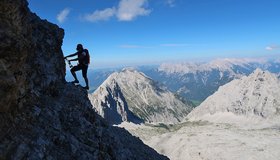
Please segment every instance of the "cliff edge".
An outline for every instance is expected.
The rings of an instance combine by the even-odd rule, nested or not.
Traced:
[[[112,159],[167,159],[167,157],[160,155],[155,151],[142,143],[142,141],[133,136],[123,129],[109,126],[104,120],[93,111],[86,91],[65,81],[65,64],[61,47],[64,35],[64,31],[56,25],[41,19],[28,9],[28,4],[26,0],[2,0],[0,7],[0,159]]]

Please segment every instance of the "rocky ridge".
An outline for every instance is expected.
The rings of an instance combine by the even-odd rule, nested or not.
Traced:
[[[154,81],[142,73],[130,68],[125,68],[120,72],[116,72],[110,75],[104,82],[93,94],[89,95],[89,97],[93,105],[99,114],[110,122],[114,124],[118,124],[124,121],[128,121],[136,123],[142,122],[165,123],[174,123],[182,121],[185,117],[192,109],[192,104],[177,97],[172,93],[162,86],[158,84]]]
[[[264,120],[271,119],[280,118],[280,81],[275,74],[258,69],[248,76],[245,76],[240,79],[235,80],[225,85],[220,87],[213,95],[209,97],[199,106],[192,111],[188,116],[191,120],[198,120],[203,118],[209,116],[207,119],[211,120],[211,115],[213,116],[217,115],[221,116],[226,113],[231,113],[238,116],[242,116],[248,118],[258,117]],[[220,120],[226,119],[226,116]]]
[[[123,129],[109,126],[103,119],[92,110],[92,106],[87,97],[87,92],[80,88],[65,82],[65,65],[61,48],[64,31],[57,26],[39,18],[39,17],[29,11],[27,0],[2,0],[0,8],[0,84],[0,159],[144,159],[168,159],[164,156],[160,155]]]

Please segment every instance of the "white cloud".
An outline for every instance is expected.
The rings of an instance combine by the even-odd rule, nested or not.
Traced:
[[[104,21],[108,20],[114,16],[116,12],[116,9],[114,8],[108,8],[100,11],[98,10],[96,11],[91,14],[89,14],[85,15],[84,19],[91,22]]]
[[[131,21],[135,19],[139,16],[146,16],[150,14],[151,10],[150,11],[147,7],[148,1],[146,0],[120,0],[118,6],[110,8],[107,8],[103,10],[98,10],[94,12],[91,14],[87,14],[83,16],[83,19],[87,21],[92,22],[103,21],[108,20],[113,17],[115,17],[120,21]]]
[[[147,0],[121,0],[118,7],[117,18],[121,21],[130,21],[134,19],[139,16],[146,16],[150,14],[151,10],[150,10],[145,7],[147,4]]]
[[[166,4],[170,6],[171,7],[175,7],[175,0],[166,0]]]
[[[69,8],[67,8],[63,9],[57,16],[57,19],[59,23],[61,23],[65,22],[65,19],[66,21],[68,14],[69,16],[70,10]]]
[[[280,49],[280,46],[276,45],[270,45],[272,46],[268,46],[264,49],[271,51]]]

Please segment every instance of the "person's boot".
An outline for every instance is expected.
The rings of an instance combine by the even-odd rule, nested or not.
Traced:
[[[77,80],[75,80],[70,83],[76,84],[74,83],[79,83],[79,81]]]
[[[89,90],[89,88],[90,87],[87,86],[83,87],[84,89]]]

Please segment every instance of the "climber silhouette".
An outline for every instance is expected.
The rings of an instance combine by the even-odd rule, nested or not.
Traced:
[[[82,74],[86,84],[86,86],[82,88],[89,89],[89,84],[88,80],[87,75],[88,66],[90,62],[90,59],[88,50],[83,48],[82,44],[78,44],[76,49],[77,51],[76,53],[68,55],[63,58],[65,59],[69,57],[78,56],[77,58],[69,60],[70,61],[78,61],[78,64],[75,66],[70,69],[72,70],[70,70],[75,80],[70,83],[79,83],[75,72],[81,70],[82,70]]]

